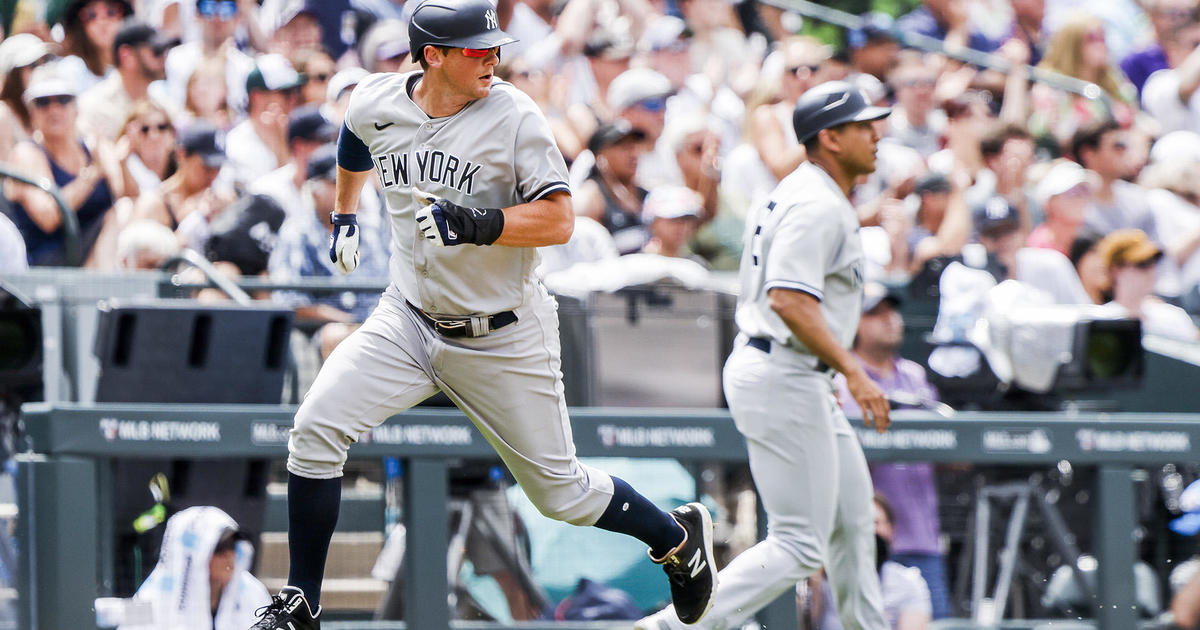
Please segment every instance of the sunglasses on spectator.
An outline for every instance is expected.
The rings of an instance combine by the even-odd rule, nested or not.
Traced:
[[[90,23],[102,17],[113,19],[122,19],[125,15],[124,9],[118,5],[105,3],[98,6],[93,5],[86,8],[79,13],[81,20],[85,23]]]
[[[486,49],[481,49],[463,48],[462,51],[463,56],[473,58],[484,58],[493,52],[499,56],[499,46]]]
[[[325,82],[329,80],[331,76],[329,73],[322,72],[320,73],[316,73],[308,76],[309,80],[317,82]]]
[[[1155,269],[1157,266],[1159,261],[1159,257],[1151,257],[1151,258],[1138,262],[1127,262],[1122,266],[1144,270],[1148,270]]]
[[[665,110],[666,99],[659,97],[661,98],[654,98],[644,99],[637,102],[636,106],[648,112],[657,113]]]
[[[32,103],[36,108],[43,109],[48,108],[53,103],[63,106],[73,103],[74,97],[69,95],[58,95],[56,96],[37,97],[33,99]]]
[[[171,129],[171,124],[166,122],[155,125],[151,125],[143,124],[140,128],[141,135],[148,135],[151,130],[156,130],[161,133],[165,133]]]
[[[197,5],[197,11],[201,16],[210,18],[215,17],[223,21],[227,21],[233,19],[237,14],[237,6],[236,2],[229,0],[201,0]]]
[[[815,73],[819,71],[821,67],[820,65],[802,64],[787,69],[789,74],[796,76],[799,76],[801,70],[807,70],[811,73]]]
[[[689,144],[685,147],[688,153],[699,155],[703,153],[704,149],[704,144],[701,142],[697,142]]]

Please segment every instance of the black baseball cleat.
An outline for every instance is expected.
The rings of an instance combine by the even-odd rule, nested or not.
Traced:
[[[701,620],[711,608],[717,584],[717,574],[713,565],[712,521],[708,509],[700,503],[692,502],[669,512],[685,531],[685,540],[662,560],[651,557],[656,563],[661,564],[669,579],[674,610],[680,621],[686,624],[693,624]]]
[[[278,595],[272,597],[271,603],[258,609],[255,614],[261,618],[249,630],[320,630],[320,609],[314,614],[311,610],[302,590],[293,586],[284,586]]]

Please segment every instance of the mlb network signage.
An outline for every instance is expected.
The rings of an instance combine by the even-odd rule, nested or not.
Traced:
[[[222,436],[220,423],[213,421],[157,420],[128,420],[106,417],[98,420],[98,426],[102,437],[108,442],[123,441],[154,442],[199,443],[221,442]]]

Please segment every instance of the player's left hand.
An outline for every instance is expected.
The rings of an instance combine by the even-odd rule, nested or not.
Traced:
[[[865,374],[862,370],[852,373],[846,373],[847,388],[851,396],[860,407],[864,424],[868,427],[872,427],[879,433],[884,433],[890,424],[890,403],[880,387]]]
[[[415,217],[423,237],[436,246],[454,246],[463,244],[490,245],[498,239],[503,229],[505,215],[499,208],[469,208],[458,205],[446,199],[435,199],[430,195],[413,187],[414,197],[420,202]]]
[[[359,230],[355,214],[341,214],[334,212],[330,214],[333,228],[330,238],[330,258],[340,273],[349,274],[357,267],[359,260]]]

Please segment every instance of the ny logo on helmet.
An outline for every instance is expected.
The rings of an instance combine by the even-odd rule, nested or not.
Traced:
[[[498,23],[498,19],[496,14],[494,10],[489,9],[485,13],[486,28],[490,30],[499,28]]]

